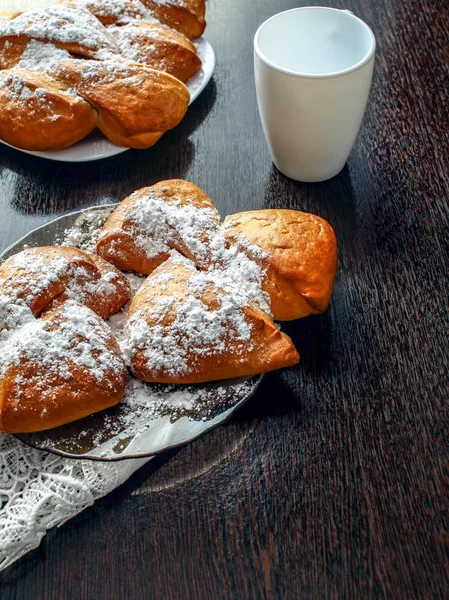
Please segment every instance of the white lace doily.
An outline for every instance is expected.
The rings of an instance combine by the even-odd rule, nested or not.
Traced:
[[[103,462],[68,459],[28,447],[13,437],[0,432],[0,570],[5,568],[29,551],[37,547],[48,529],[62,524],[123,483],[133,473],[151,458],[126,460],[119,462]]]

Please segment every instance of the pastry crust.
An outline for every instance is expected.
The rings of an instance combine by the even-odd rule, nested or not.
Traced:
[[[90,309],[72,302],[68,302],[53,310],[46,312],[41,319],[30,320],[10,334],[11,338],[4,343],[2,349],[0,387],[0,429],[8,433],[32,432],[53,428],[107,408],[118,403],[124,394],[127,375],[118,343],[105,323]]]
[[[201,67],[201,61],[197,55],[195,47],[189,39],[182,34],[166,26],[159,24],[143,22],[133,22],[124,26],[108,28],[110,33],[120,50],[124,58],[144,64],[164,71],[184,82],[194,75]]]
[[[265,258],[254,258],[266,269],[263,287],[270,297],[274,320],[286,321],[324,312],[329,304],[335,278],[337,262],[337,253],[336,238],[332,227],[323,219],[318,216],[293,210],[277,209],[268,209],[238,213],[225,218],[225,234],[230,242],[238,243],[245,239],[261,248],[265,254]]]
[[[190,99],[189,91],[182,83],[192,77],[202,66],[194,45],[182,32],[186,22],[190,37],[204,28],[204,0],[189,2],[183,0],[155,2],[157,9],[153,11],[137,0],[62,0],[55,5],[22,13],[0,13],[0,70],[14,69],[0,80],[0,139],[21,149],[33,151],[61,150],[76,143],[90,133],[96,126],[117,146],[141,149],[148,148],[155,144],[166,131],[176,126],[185,115]],[[175,28],[162,23],[158,18],[158,10],[175,24]],[[37,88],[34,84],[34,77],[41,78]]]
[[[95,109],[78,95],[65,83],[56,81],[46,74],[15,68],[15,69],[0,71],[0,138],[12,146],[29,150],[59,150],[74,144],[92,131],[97,123],[98,115]]]
[[[149,383],[191,384],[250,376],[296,364],[300,358],[291,340],[278,329],[271,316],[269,302],[275,319],[286,320],[324,311],[330,299],[336,268],[336,242],[332,227],[320,217],[291,210],[261,210],[230,215],[220,227],[220,214],[211,200],[199,187],[182,180],[168,180],[137,191],[119,204],[106,223],[96,249],[102,256],[68,247],[29,248],[6,260],[0,268],[0,429],[9,432],[39,431],[66,423],[116,404],[125,393],[126,371],[119,344],[103,321],[121,308],[131,295],[127,278],[102,257],[109,259],[122,269],[150,273],[129,305],[122,350],[135,376]]]
[[[20,61],[23,54],[24,53],[29,42],[29,39],[25,37],[21,38],[9,39],[5,37],[3,38],[0,37],[0,70],[9,69],[17,65]]]
[[[131,62],[110,60],[101,61],[69,60],[64,62],[55,70],[54,77],[75,88],[98,112],[98,127],[112,142],[120,146],[136,148],[147,148],[154,144],[166,131],[176,126],[186,113],[190,98],[189,91],[183,83],[167,73]]]
[[[155,16],[160,22],[169,26],[179,31],[189,38],[194,39],[200,37],[204,31],[206,24],[204,17],[205,11],[205,4],[204,0],[142,0],[143,4],[152,11]]]
[[[154,20],[152,13],[138,0],[108,0],[105,2],[102,0],[61,0],[55,4],[66,6],[70,8],[81,8],[87,10],[99,20],[104,26],[114,25],[118,23],[125,23],[136,20]]]
[[[46,43],[50,42],[59,48],[64,49],[71,53],[89,58],[100,58],[105,54],[118,54],[118,49],[108,34],[106,28],[88,11],[81,8],[75,9],[63,6],[54,5],[49,7],[22,13],[17,17],[6,22],[0,29],[0,39],[12,43],[36,40]]]
[[[299,361],[299,356],[290,339],[279,331],[271,319],[253,304],[240,305],[234,302],[231,294],[214,284],[213,280],[201,276],[193,264],[187,260],[180,261],[172,257],[157,268],[144,282],[130,305],[127,324],[131,353],[131,368],[136,377],[148,382],[175,383],[190,384],[252,375],[294,365]]]
[[[45,310],[50,310],[69,299],[73,299],[87,306],[105,320],[120,309],[130,297],[130,286],[125,276],[113,266],[97,256],[79,249],[60,246],[50,246],[27,249],[7,259],[0,267],[0,293],[14,302],[24,302],[36,317]]]
[[[119,204],[106,222],[96,248],[98,254],[121,270],[132,271],[147,275],[168,258],[173,248],[185,256],[194,260],[200,265],[208,264],[209,255],[208,244],[213,235],[217,232],[220,220],[220,215],[211,199],[200,189],[190,182],[175,179],[160,182],[151,187],[139,189]],[[151,212],[157,213],[157,218],[150,222]]]
[[[4,24],[4,23],[13,19],[17,17],[22,13],[20,12],[6,11],[8,12],[0,12],[0,24]]]

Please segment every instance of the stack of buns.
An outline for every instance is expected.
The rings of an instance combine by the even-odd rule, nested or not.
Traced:
[[[74,248],[59,246],[26,249],[6,260],[0,268],[0,429],[9,432],[36,431],[51,428],[118,403],[125,392],[127,367],[134,377],[150,383],[191,384],[249,376],[296,364],[300,358],[290,338],[280,331],[275,322],[323,312],[330,301],[336,268],[336,240],[331,226],[318,216],[291,210],[269,210],[251,211],[228,216],[222,224],[217,208],[204,192],[189,182],[171,179],[134,192],[117,206],[101,230],[94,254]],[[126,304],[125,338],[119,343],[105,321]],[[124,270],[146,277],[133,298]]]
[[[22,13],[0,13],[0,139],[13,146],[34,151],[59,150],[72,145],[97,128],[116,145],[134,148],[149,148],[166,132],[178,124],[187,111],[190,95],[185,83],[202,67],[193,40],[202,35],[205,27],[205,0],[61,0],[50,7]]]

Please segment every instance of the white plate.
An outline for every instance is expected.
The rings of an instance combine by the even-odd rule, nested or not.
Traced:
[[[129,150],[129,148],[121,147],[117,146],[107,139],[100,131],[96,129],[90,134],[75,144],[65,149],[56,151],[29,151],[18,148],[14,148],[28,154],[52,160],[67,162],[84,162],[97,160],[114,156]],[[202,37],[194,42],[197,50],[198,55],[202,62],[202,67],[194,76],[190,78],[186,84],[190,92],[190,104],[195,100],[204,89],[211,78],[215,65],[215,55],[212,47],[206,39]],[[0,142],[8,146],[13,147],[8,144],[0,140]]]
[[[256,390],[264,375],[186,386],[146,384],[131,377],[124,399],[116,406],[63,426],[47,431],[16,435],[20,440],[34,447],[68,457],[105,461],[110,461],[151,456],[189,442],[226,421]],[[88,217],[93,214],[104,221],[116,205],[102,205],[65,215],[32,231],[5,250],[0,256],[0,264],[8,257],[26,248],[61,243],[65,230],[76,228],[83,234],[85,240],[91,240],[86,223],[92,222]],[[139,396],[132,395],[136,385],[139,390]],[[188,400],[187,405],[179,400]]]

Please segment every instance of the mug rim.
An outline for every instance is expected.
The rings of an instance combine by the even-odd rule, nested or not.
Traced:
[[[307,6],[305,7],[299,7],[280,12],[273,15],[264,21],[258,28],[254,37],[254,50],[258,58],[269,67],[281,73],[299,78],[322,79],[326,79],[338,77],[351,73],[360,69],[370,62],[375,53],[376,47],[376,40],[373,32],[367,23],[348,10],[321,6]],[[344,13],[350,18],[354,19],[360,22],[368,32],[371,40],[371,45],[365,56],[358,62],[345,69],[319,74],[308,73],[284,68],[269,60],[262,52],[259,45],[259,37],[262,30],[269,22],[284,14],[292,12],[302,11],[304,10],[321,10]]]

